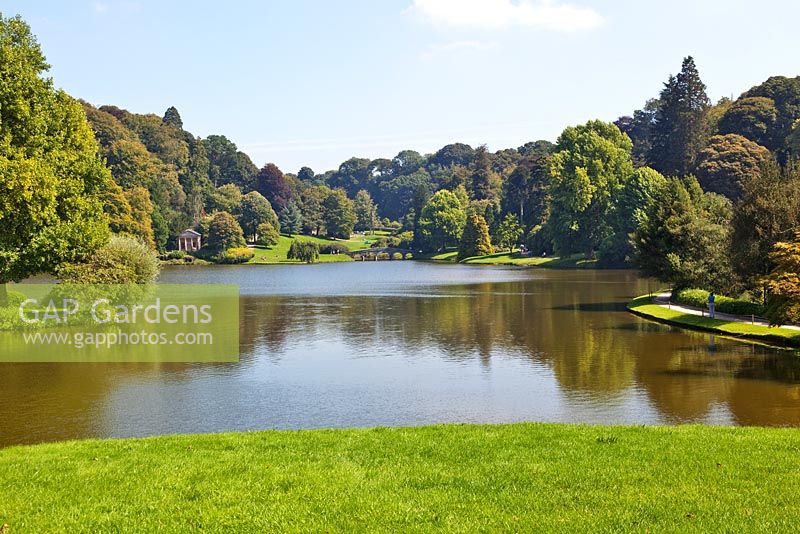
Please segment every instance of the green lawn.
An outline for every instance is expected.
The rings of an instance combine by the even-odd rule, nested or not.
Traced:
[[[135,440],[73,442],[0,450],[0,527],[9,532],[278,532],[473,532],[590,531],[685,532],[738,531],[791,532],[800,528],[800,475],[800,430],[688,426],[676,427],[604,427],[538,424],[517,424],[504,426],[438,426],[417,428],[303,431],[169,437]]]
[[[732,337],[740,337],[773,344],[796,346],[800,346],[800,331],[784,328],[755,325],[744,323],[726,321],[688,314],[653,304],[650,297],[646,295],[632,300],[628,305],[629,310],[639,315],[663,322],[680,326],[713,332]]]
[[[587,260],[581,255],[576,255],[565,258],[555,256],[541,257],[522,256],[518,251],[512,252],[505,251],[489,255],[466,258],[462,263],[469,264],[504,265],[527,266],[535,266],[553,268],[596,268],[596,260]],[[457,262],[457,250],[449,250],[445,252],[422,256],[423,259],[439,262]]]
[[[265,248],[260,247],[255,249],[255,257],[248,263],[253,264],[279,264],[281,263],[298,264],[302,262],[287,259],[287,254],[292,242],[295,238],[308,241],[312,241],[322,245],[333,243],[338,243],[347,246],[349,250],[357,250],[368,248],[372,242],[376,240],[376,237],[357,234],[354,234],[350,240],[332,240],[310,236],[290,236],[281,235],[279,243],[273,247]],[[352,261],[350,257],[345,254],[332,255],[328,254],[321,254],[319,260],[320,263],[333,262]]]

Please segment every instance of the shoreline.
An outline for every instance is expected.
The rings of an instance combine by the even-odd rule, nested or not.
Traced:
[[[716,334],[734,339],[761,343],[778,348],[794,350],[800,348],[800,331],[777,327],[770,327],[739,322],[727,321],[701,316],[688,314],[653,303],[651,296],[643,295],[633,299],[627,303],[626,307],[629,312],[640,317],[661,323],[697,331]]]

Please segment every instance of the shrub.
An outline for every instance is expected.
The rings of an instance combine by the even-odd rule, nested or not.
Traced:
[[[274,246],[278,244],[280,237],[278,230],[270,223],[266,222],[261,224],[257,227],[257,244],[268,247]]]
[[[717,312],[738,315],[742,315],[746,316],[751,315],[761,316],[765,313],[763,305],[754,302],[717,295],[715,299],[715,308]],[[679,290],[673,293],[672,300],[678,303],[701,308],[707,308],[707,301],[709,292],[701,289],[692,288]]]
[[[349,248],[345,245],[340,243],[328,243],[320,246],[319,251],[322,254],[344,254],[349,252]]]
[[[187,255],[186,251],[178,250],[170,251],[161,257],[162,260],[180,260],[184,259]]]
[[[154,282],[160,271],[158,258],[151,248],[142,241],[128,236],[117,235],[112,237],[109,243],[94,252],[84,263],[63,265],[58,272],[58,276],[64,283],[79,284],[145,284]]]
[[[297,239],[292,242],[287,255],[287,259],[293,259],[302,261],[309,264],[315,262],[319,257],[320,250],[318,245],[314,242],[297,240]]]
[[[217,259],[218,262],[224,264],[240,264],[245,263],[254,257],[255,253],[252,249],[243,247],[229,249],[220,254]]]
[[[377,258],[379,261],[382,260],[389,260],[390,258],[389,254],[385,252],[380,252],[379,254],[378,252]]]
[[[393,252],[391,259],[394,260],[402,260],[404,259],[403,254],[399,252],[395,252],[394,254]]]
[[[405,254],[405,260],[409,260],[413,259],[413,254],[409,252]]]

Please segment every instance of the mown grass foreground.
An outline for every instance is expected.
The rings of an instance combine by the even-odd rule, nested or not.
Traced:
[[[191,531],[276,532],[430,531],[457,532],[498,531],[611,531],[796,531],[800,526],[800,506],[796,506],[800,483],[800,431],[793,429],[702,427],[604,427],[540,424],[515,424],[502,426],[436,426],[419,428],[289,431],[60,443],[0,450],[0,524],[9,532],[180,532]]]
[[[726,336],[752,340],[774,345],[796,347],[800,347],[800,331],[785,328],[756,325],[745,323],[727,321],[689,314],[654,304],[649,296],[645,295],[636,298],[627,304],[627,308],[632,312],[643,317],[678,326],[715,333]]]

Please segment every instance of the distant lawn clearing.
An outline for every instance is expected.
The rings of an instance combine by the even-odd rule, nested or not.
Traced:
[[[557,268],[596,268],[597,260],[587,260],[581,255],[576,255],[565,258],[554,256],[523,256],[519,251],[511,252],[506,251],[484,256],[478,256],[467,258],[461,262],[465,264],[506,265]],[[421,257],[424,259],[437,262],[457,262],[458,253],[455,249]]]
[[[304,235],[290,236],[282,235],[277,245],[268,248],[260,247],[254,249],[255,255],[249,264],[300,264],[300,261],[287,259],[287,254],[293,240],[297,239],[315,242],[321,246],[329,244],[340,244],[345,246],[350,250],[358,250],[369,248],[372,242],[378,239],[380,235],[374,236],[370,235],[354,234],[350,240],[333,240]],[[344,254],[333,255],[329,254],[320,254],[319,263],[353,261],[348,255]]]
[[[417,428],[303,431],[169,437],[135,440],[71,442],[0,450],[0,528],[7,523],[7,532],[181,532],[202,530],[216,532],[396,532],[437,530],[444,532],[513,531],[591,531],[684,532],[739,531],[792,532],[800,526],[800,507],[796,503],[800,485],[800,430],[688,426],[676,427],[605,427],[540,424],[517,424],[504,426],[438,426]]]
[[[632,312],[643,317],[679,326],[711,332],[715,332],[723,335],[748,339],[770,344],[787,345],[796,347],[800,346],[800,331],[776,327],[769,327],[737,322],[732,322],[684,313],[653,304],[649,296],[645,295],[637,298],[628,303],[628,309]]]

